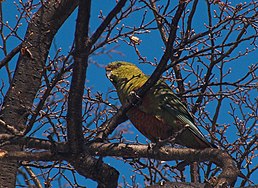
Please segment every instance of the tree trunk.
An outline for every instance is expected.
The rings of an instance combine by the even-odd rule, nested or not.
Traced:
[[[9,89],[4,99],[2,110],[0,114],[1,119],[7,124],[10,125],[22,133],[26,128],[25,126],[36,94],[41,84],[41,74],[45,64],[52,41],[56,33],[64,22],[77,6],[78,1],[63,0],[61,1],[52,0],[44,2],[44,5],[36,12],[30,22],[26,33],[25,40],[22,45],[22,49],[17,64],[13,79]],[[0,187],[15,187],[17,169],[18,165],[17,161],[5,160],[0,160]],[[12,146],[8,145],[0,148],[7,151],[14,150],[20,150],[20,148],[16,146]],[[11,133],[3,128],[0,128],[0,133]]]
[[[15,187],[16,178],[17,168],[18,170],[18,165],[17,161],[9,160],[0,160],[0,187]],[[13,147],[8,146],[3,149],[10,150],[18,150],[21,149],[17,146],[11,146]]]

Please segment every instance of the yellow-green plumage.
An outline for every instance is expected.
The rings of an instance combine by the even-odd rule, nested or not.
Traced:
[[[139,131],[153,142],[166,139],[186,126],[187,125],[189,126],[176,138],[176,143],[192,148],[198,148],[196,149],[211,147],[216,147],[207,141],[203,135],[195,125],[192,117],[184,105],[165,82],[159,80],[144,96],[140,105],[131,109],[127,112],[127,116]],[[121,103],[124,104],[132,91],[135,91],[141,87],[148,79],[148,78],[138,67],[133,64],[126,62],[117,61],[109,64],[106,68],[108,78],[111,80],[117,91]]]

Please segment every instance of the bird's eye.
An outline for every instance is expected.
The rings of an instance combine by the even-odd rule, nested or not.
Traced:
[[[119,68],[122,64],[121,63],[117,63],[115,67],[115,68]]]

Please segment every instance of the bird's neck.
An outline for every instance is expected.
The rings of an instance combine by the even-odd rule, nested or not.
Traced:
[[[123,105],[125,103],[128,97],[132,91],[135,91],[141,87],[148,79],[149,78],[145,75],[141,74],[138,75],[134,75],[130,77],[132,78],[126,79],[124,79],[119,82],[118,82],[117,86],[117,90],[118,92],[119,98]]]

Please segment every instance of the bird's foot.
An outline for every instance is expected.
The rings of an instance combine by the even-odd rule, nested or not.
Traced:
[[[128,102],[134,106],[139,106],[142,102],[142,100],[140,96],[139,97],[135,91],[131,91],[129,94],[128,98],[127,99]]]
[[[176,140],[174,136],[174,135],[171,136],[165,139],[159,139],[158,143],[159,147],[161,147],[167,144],[174,145],[175,144],[175,140]]]
[[[167,144],[167,142],[163,142],[165,141],[159,139],[158,141],[154,143],[150,143],[148,144],[148,148],[154,150],[155,151],[156,150],[160,150],[158,149]]]
[[[156,143],[148,143],[148,149],[154,149],[156,147]]]

